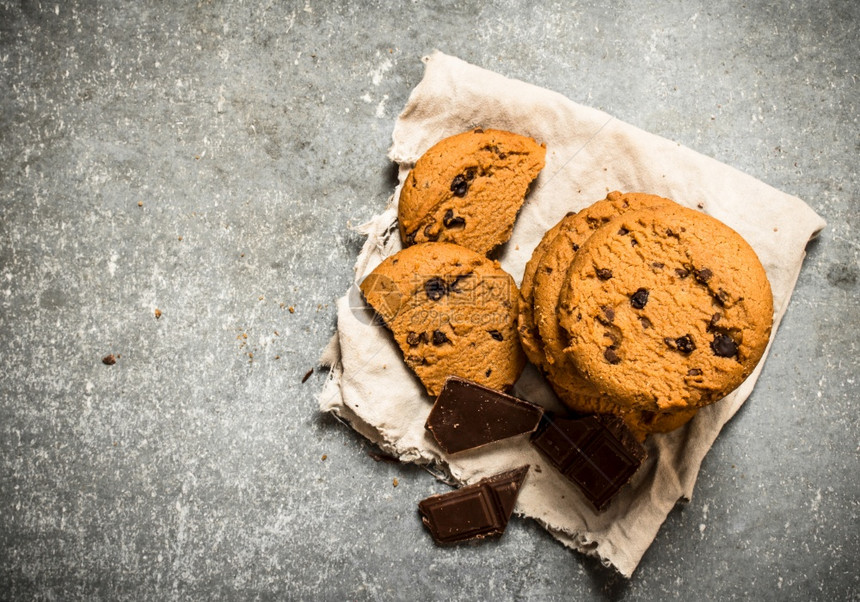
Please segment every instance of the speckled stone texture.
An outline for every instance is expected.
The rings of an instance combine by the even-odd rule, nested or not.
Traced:
[[[857,456],[858,328],[860,321],[857,100],[860,59],[860,4],[849,0],[826,3],[741,2],[537,3],[513,1],[371,2],[0,2],[0,599],[416,599],[831,600],[860,598]],[[704,461],[693,500],[671,514],[632,580],[626,581],[556,543],[534,523],[514,518],[502,540],[451,549],[436,548],[421,526],[416,502],[448,488],[420,468],[373,461],[370,446],[351,430],[316,411],[323,371],[304,379],[334,330],[333,300],[347,290],[362,237],[351,228],[383,209],[394,186],[394,170],[385,157],[395,117],[424,71],[419,58],[435,48],[490,69],[549,88],[704,153],[804,199],[830,223],[810,253],[757,389]]]

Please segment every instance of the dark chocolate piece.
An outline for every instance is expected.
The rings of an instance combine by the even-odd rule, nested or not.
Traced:
[[[648,301],[649,295],[649,291],[644,288],[639,288],[631,297],[631,304],[634,308],[639,309],[643,309],[646,305]]]
[[[738,353],[738,347],[734,340],[728,336],[723,334],[716,334],[711,344],[711,349],[716,356],[727,358],[736,357]]]
[[[673,339],[669,337],[664,338],[664,341],[668,347],[685,355],[689,355],[697,348],[690,334],[686,334],[677,338]]]
[[[448,453],[453,454],[521,434],[534,432],[544,412],[541,407],[459,377],[448,377],[428,417],[425,428],[430,431],[442,449]]]
[[[458,216],[454,217],[453,210],[448,209],[443,217],[443,225],[447,228],[461,228],[465,226],[465,218]]]
[[[604,352],[604,357],[610,364],[615,365],[621,362],[621,358],[618,356],[613,347],[607,347]]]
[[[447,343],[451,343],[447,336],[443,331],[439,330],[434,330],[432,334],[432,342],[434,346],[438,346]]]
[[[419,502],[419,511],[422,516],[422,520],[437,544],[452,544],[502,535],[508,523],[524,479],[528,471],[528,465],[495,475],[446,494],[434,495]]]
[[[424,286],[427,297],[434,301],[440,300],[447,292],[447,284],[442,278],[434,277],[425,282]]]
[[[424,332],[417,333],[410,330],[407,335],[407,344],[411,347],[415,347],[422,343],[426,343],[426,333]]]
[[[532,443],[550,462],[554,467],[575,484],[598,511],[602,510],[635,473],[647,455],[644,446],[638,442],[620,418],[609,415],[592,415],[579,418],[562,418],[545,416],[539,429],[532,438]]]
[[[709,268],[703,268],[699,270],[694,270],[694,275],[696,280],[701,284],[705,284],[709,281],[713,274]]]
[[[455,196],[463,198],[467,193],[469,186],[469,182],[463,174],[458,174],[453,180],[450,189]]]

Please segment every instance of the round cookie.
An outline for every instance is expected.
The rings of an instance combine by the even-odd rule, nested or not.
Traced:
[[[400,193],[398,209],[399,230],[404,245],[433,241],[457,243],[484,255],[510,238],[515,220],[530,185],[544,166],[546,147],[531,138],[505,131],[476,129],[440,140],[420,157],[406,179]]]
[[[547,245],[539,261],[533,281],[533,312],[541,347],[545,355],[541,363],[547,378],[561,400],[572,409],[582,412],[609,412],[622,416],[629,427],[640,435],[657,432],[667,432],[679,427],[692,418],[696,411],[662,413],[633,411],[620,406],[584,377],[563,352],[567,344],[567,336],[558,324],[556,308],[567,271],[578,249],[596,230],[624,212],[646,208],[676,206],[673,201],[659,196],[642,193],[623,193],[614,190],[604,199],[563,220],[554,239]]]
[[[544,352],[534,317],[533,302],[534,278],[538,265],[547,249],[564,225],[565,220],[576,214],[569,212],[566,216],[544,234],[542,239],[534,250],[530,259],[526,264],[520,288],[518,323],[518,330],[522,346],[529,360],[541,368],[545,362]]]
[[[564,282],[557,311],[559,322],[570,338],[565,353],[582,374],[627,408],[651,413],[693,409],[712,403],[735,389],[753,370],[767,346],[772,324],[773,301],[767,276],[754,251],[742,237],[720,221],[699,212],[677,206],[626,212],[595,232],[578,250]]]
[[[423,383],[429,395],[438,396],[448,376],[455,375],[494,389],[509,390],[519,377],[525,365],[525,357],[519,342],[516,326],[519,293],[512,277],[500,268],[498,263],[460,246],[448,243],[424,243],[409,247],[385,259],[360,285],[364,297],[386,323],[402,352],[406,363]]]
[[[563,351],[567,344],[566,335],[559,326],[556,311],[559,297],[569,268],[580,246],[598,229],[623,213],[653,207],[678,206],[673,201],[659,196],[641,193],[623,193],[613,190],[605,199],[596,202],[566,220],[559,233],[546,249],[535,274],[533,299],[535,320],[542,341],[547,363],[553,365],[558,363],[565,364]],[[576,373],[575,367],[567,365],[561,374],[569,372]]]

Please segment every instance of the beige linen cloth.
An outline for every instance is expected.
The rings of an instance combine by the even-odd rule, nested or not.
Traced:
[[[567,212],[579,210],[614,190],[648,192],[665,196],[718,218],[743,235],[758,253],[772,283],[775,305],[774,337],[787,305],[805,254],[805,246],[826,224],[802,201],[676,143],[648,133],[597,110],[574,103],[559,94],[470,65],[458,59],[438,52],[425,59],[425,76],[412,93],[396,123],[389,157],[398,164],[400,185],[417,159],[439,139],[476,127],[503,129],[525,134],[547,144],[546,164],[520,212],[510,241],[499,254],[500,263],[519,283],[525,264],[544,233]],[[721,401],[702,410],[688,425],[671,433],[651,436],[647,442],[650,457],[603,513],[596,513],[578,490],[546,462],[522,436],[448,458],[423,428],[433,402],[405,365],[390,332],[373,323],[355,285],[337,304],[338,330],[320,361],[332,369],[319,398],[321,412],[332,412],[383,449],[402,459],[441,469],[448,481],[464,484],[526,463],[532,466],[517,503],[515,514],[535,519],[563,544],[596,557],[629,578],[668,514],[680,499],[689,499],[703,458],[722,428],[750,395],[762,365],[738,389]],[[384,258],[402,248],[395,223],[399,185],[388,208],[360,229],[368,236],[355,266],[357,284]],[[551,408],[559,408],[551,390],[535,369],[530,366],[515,387],[515,394]]]

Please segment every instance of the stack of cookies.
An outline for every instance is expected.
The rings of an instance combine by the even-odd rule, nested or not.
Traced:
[[[405,181],[399,198],[398,223],[404,249],[383,261],[360,285],[364,296],[392,332],[406,362],[432,397],[439,394],[448,376],[458,376],[497,390],[509,390],[520,376],[527,358],[541,370],[561,400],[575,412],[611,414],[621,417],[640,439],[649,433],[669,431],[687,422],[699,408],[726,396],[752,372],[767,346],[772,322],[772,297],[766,274],[754,251],[738,234],[714,218],[653,194],[614,192],[581,211],[564,216],[541,240],[527,265],[520,289],[489,255],[510,237],[516,217],[532,182],[544,166],[545,146],[526,136],[495,130],[478,129],[441,140],[421,157]]]
[[[547,232],[528,262],[522,283],[518,324],[523,347],[530,360],[539,366],[560,398],[574,411],[617,414],[639,435],[672,430],[688,421],[698,409],[727,395],[749,376],[767,347],[772,323],[772,295],[765,271],[751,247],[735,232],[716,219],[661,197],[647,194],[614,192],[576,214],[569,214]]]

